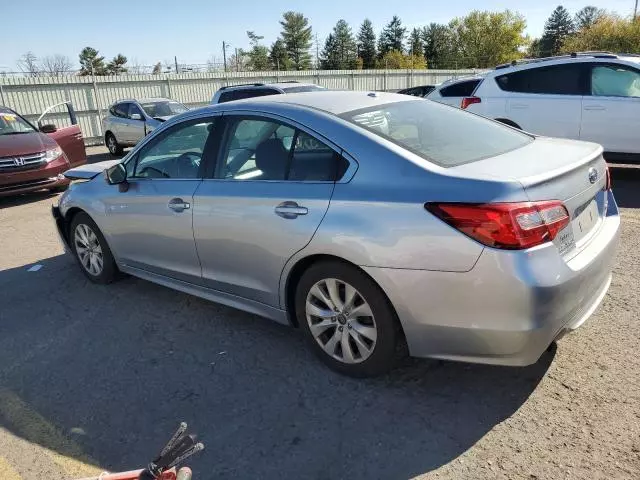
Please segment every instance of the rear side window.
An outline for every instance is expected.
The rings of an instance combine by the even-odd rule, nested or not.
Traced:
[[[445,87],[440,90],[440,95],[443,97],[467,97],[472,95],[476,88],[479,84],[481,80],[479,79],[473,79],[475,80],[464,81],[458,82],[452,85]]]
[[[584,64],[572,64],[560,65],[530,69],[508,74],[495,78],[499,88],[505,91],[521,93],[551,94],[570,95],[583,95],[585,90],[585,71]]]
[[[119,104],[118,104],[113,107],[113,111],[114,115],[118,117],[127,118],[128,116],[129,103],[121,103]]]
[[[524,146],[533,141],[532,137],[526,134],[504,126],[496,122],[438,103],[419,100],[409,100],[345,113],[340,116],[414,153],[439,166],[450,167],[472,162],[511,151]]]
[[[640,71],[621,65],[593,65],[591,72],[591,95],[596,96],[635,97],[640,97]]]

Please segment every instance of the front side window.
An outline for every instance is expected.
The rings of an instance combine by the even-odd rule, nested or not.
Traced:
[[[214,119],[198,119],[185,122],[174,127],[160,136],[157,140],[145,145],[138,154],[133,175],[136,178],[144,178],[185,179],[198,178],[200,166],[207,142],[213,131]]]
[[[497,83],[500,88],[505,91],[521,93],[547,94],[568,95],[583,95],[584,89],[584,64],[577,63],[573,64],[559,65],[529,69],[507,74],[496,78]]]
[[[640,97],[640,72],[634,69],[619,65],[599,65],[593,67],[591,71],[591,95],[598,96],[633,97]]]
[[[267,119],[249,118],[239,118],[230,120],[226,144],[222,157],[222,164],[217,177],[225,179],[244,180],[300,181],[333,181],[346,171],[348,163],[330,147],[310,135],[291,126]]]
[[[144,116],[140,108],[135,103],[131,103],[130,105],[129,112],[129,118],[132,118],[133,115],[136,114],[140,116],[140,119],[144,119]]]
[[[0,108],[0,135],[11,135],[34,132],[35,130],[28,122],[11,110]]]
[[[127,118],[128,116],[129,103],[121,103],[114,106],[113,109],[115,115],[122,118]]]
[[[472,162],[511,151],[524,146],[534,140],[531,136],[467,112],[434,102],[426,102],[422,100],[408,100],[345,113],[340,116],[414,153],[439,166],[450,167]]]

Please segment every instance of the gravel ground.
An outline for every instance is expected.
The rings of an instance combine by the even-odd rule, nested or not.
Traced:
[[[48,212],[54,197],[42,194],[0,201],[0,477],[4,479],[72,478],[95,473],[99,468],[122,469],[144,466],[182,419],[190,423],[207,445],[205,452],[191,462],[197,479],[230,478],[342,478],[561,479],[565,478],[640,479],[640,168],[613,168],[615,192],[622,210],[622,242],[609,295],[592,318],[529,368],[504,368],[415,360],[383,378],[363,381],[344,378],[325,369],[306,349],[298,332],[238,311],[131,278],[106,287],[89,284],[59,246]],[[27,271],[34,265],[43,265],[39,271]]]

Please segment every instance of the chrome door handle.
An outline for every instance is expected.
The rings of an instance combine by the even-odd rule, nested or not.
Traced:
[[[604,106],[600,105],[585,105],[584,108],[584,110],[597,111],[602,111],[607,109]]]
[[[305,215],[308,213],[308,209],[306,207],[300,206],[295,202],[291,201],[286,201],[281,203],[275,207],[275,213],[283,218],[288,219],[294,219],[301,215]]]
[[[184,201],[183,199],[179,198],[174,198],[170,200],[168,204],[168,208],[169,208],[176,212],[181,212],[185,210],[190,208],[190,203]]]

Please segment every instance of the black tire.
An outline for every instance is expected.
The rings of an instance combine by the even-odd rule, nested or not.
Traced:
[[[107,132],[105,136],[105,143],[110,153],[114,156],[121,156],[123,153],[123,148],[117,141],[116,137],[111,132]]]
[[[357,268],[337,261],[327,261],[314,264],[302,275],[296,289],[295,303],[296,315],[300,327],[312,348],[322,361],[332,369],[342,374],[354,377],[368,377],[380,375],[390,370],[395,364],[402,350],[398,348],[401,344],[402,335],[396,315],[385,294],[373,280]],[[341,282],[345,282],[355,288],[361,298],[369,305],[375,321],[374,325],[377,332],[377,336],[371,354],[359,363],[345,363],[326,352],[313,335],[306,314],[306,307],[307,297],[312,287],[324,279],[335,279]],[[337,330],[326,329],[326,335],[333,336]],[[351,330],[350,323],[348,335],[353,335],[357,329]],[[336,323],[335,329],[340,328],[340,324]],[[331,322],[336,322],[334,317]],[[342,350],[341,346],[337,349]]]
[[[79,212],[72,219],[69,231],[69,242],[72,252],[82,271],[88,279],[97,284],[107,284],[112,282],[118,277],[119,271],[109,247],[103,235],[93,220],[85,212]],[[75,235],[77,230],[81,226],[86,226],[94,233],[101,251],[102,267],[98,273],[91,273],[83,263],[77,250],[81,245],[76,239]]]

